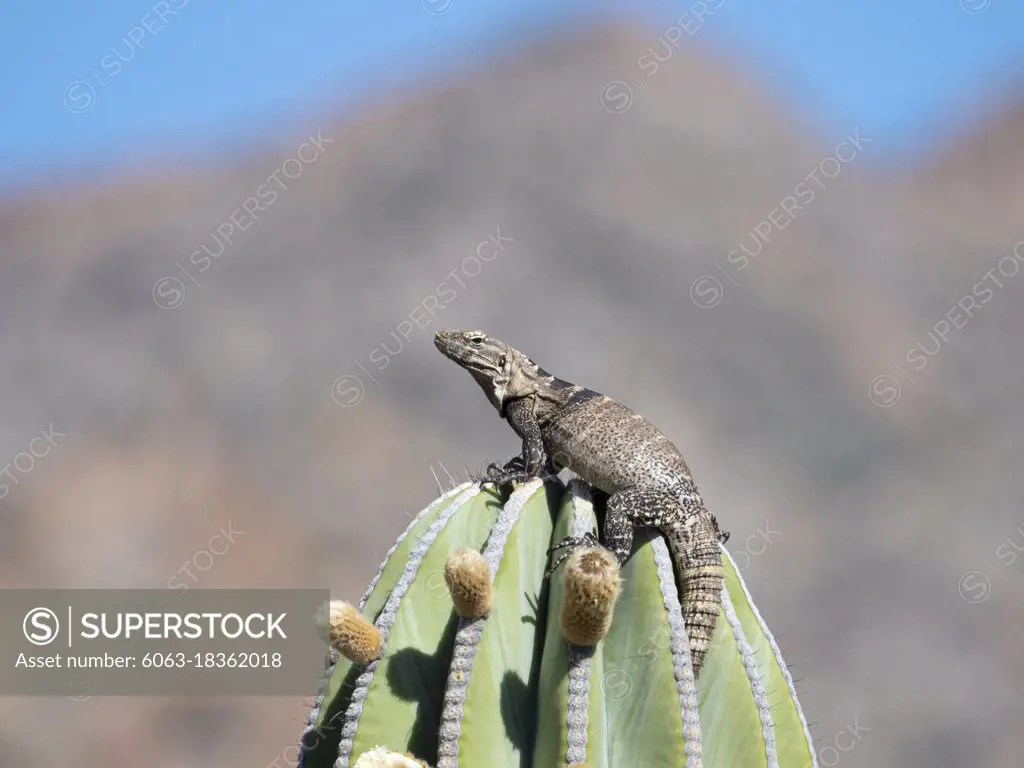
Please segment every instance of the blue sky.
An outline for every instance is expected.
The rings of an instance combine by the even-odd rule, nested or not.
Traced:
[[[499,51],[558,23],[589,23],[600,17],[595,0],[371,0],[367,2],[267,2],[263,0],[102,0],[98,2],[11,0],[0,11],[0,43],[8,61],[0,73],[0,189],[40,183],[49,178],[199,151],[220,159],[223,147],[242,147],[269,131],[293,129],[326,104],[336,104],[340,114],[399,82],[426,82],[453,67],[478,67]],[[894,156],[920,150],[940,134],[963,123],[972,108],[1024,76],[1024,1],[1006,0],[704,0],[714,11],[693,39],[737,57],[826,135],[860,125]],[[635,0],[630,3],[609,1],[599,4],[642,19],[651,25],[652,40],[696,3]]]

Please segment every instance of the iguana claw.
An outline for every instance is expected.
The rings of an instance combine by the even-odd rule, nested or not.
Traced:
[[[548,549],[546,554],[551,554],[561,549],[566,550],[557,557],[547,571],[544,577],[549,578],[558,567],[569,558],[574,550],[582,546],[591,547],[602,547],[597,537],[590,531],[578,537],[571,536],[565,538]]]
[[[512,482],[525,482],[536,476],[526,471],[521,457],[517,456],[507,462],[504,466],[500,466],[493,462],[489,464],[484,474],[474,479],[481,484],[492,485],[501,485]]]

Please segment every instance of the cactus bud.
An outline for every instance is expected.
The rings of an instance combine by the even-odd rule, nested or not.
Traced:
[[[379,746],[361,755],[354,768],[430,768],[428,764],[415,758],[408,754],[400,754]]]
[[[470,548],[462,548],[450,554],[445,565],[445,577],[456,611],[460,617],[471,620],[481,617],[490,611],[493,599],[493,592],[488,563],[480,553]]]
[[[326,642],[354,663],[365,664],[379,657],[381,650],[381,638],[378,629],[364,618],[357,608],[344,601],[336,600],[324,606],[315,619],[319,634]]]
[[[593,646],[606,635],[611,626],[615,602],[619,596],[621,581],[618,564],[610,551],[599,548],[581,548],[572,553],[566,564],[564,581],[565,597],[561,613],[561,626],[563,634],[570,643],[582,646]]]

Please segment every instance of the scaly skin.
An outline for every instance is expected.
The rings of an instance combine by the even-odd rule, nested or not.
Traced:
[[[713,633],[721,601],[723,574],[718,543],[728,538],[704,505],[683,457],[671,441],[646,419],[611,398],[554,377],[516,349],[478,330],[437,332],[434,344],[444,355],[466,369],[480,385],[494,407],[522,439],[522,453],[503,468],[492,467],[487,479],[494,482],[526,478],[567,468],[609,495],[603,533],[604,544],[622,566],[631,553],[635,526],[656,527],[666,539],[680,577],[682,610],[688,633],[694,673],[698,675]],[[553,563],[552,570],[565,560],[573,547],[595,543],[591,537],[567,538],[551,550],[565,549]]]

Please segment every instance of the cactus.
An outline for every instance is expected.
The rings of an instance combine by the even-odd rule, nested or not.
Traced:
[[[694,679],[671,560],[661,535],[638,530],[637,545],[620,575],[613,559],[599,549],[580,549],[549,579],[545,578],[550,543],[597,528],[590,487],[575,479],[567,487],[551,479],[500,489],[466,483],[444,494],[416,517],[389,552],[357,608],[337,601],[320,618],[321,629],[331,644],[323,682],[301,740],[299,768],[350,768],[429,765],[444,768],[587,766],[598,768],[641,766],[700,768],[816,768],[817,763],[792,679],[731,558],[723,547],[725,574],[722,611],[700,678]]]

